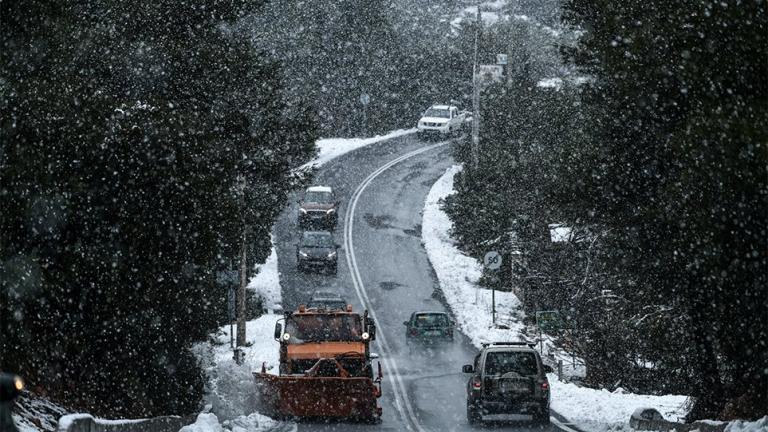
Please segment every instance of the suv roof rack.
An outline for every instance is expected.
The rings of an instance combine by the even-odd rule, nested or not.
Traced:
[[[500,342],[496,342],[482,343],[483,347],[490,346],[501,346],[505,345],[524,346],[535,347],[537,343],[533,342],[517,341],[516,342],[510,341],[504,341]]]

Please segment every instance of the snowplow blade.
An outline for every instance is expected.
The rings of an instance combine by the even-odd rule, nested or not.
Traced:
[[[359,377],[320,377],[298,376],[279,376],[263,373],[254,373],[259,398],[264,414],[276,417],[345,417],[369,420],[374,420],[382,416],[376,400],[382,394],[371,378]]]

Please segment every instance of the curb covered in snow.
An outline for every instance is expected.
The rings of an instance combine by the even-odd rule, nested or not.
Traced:
[[[57,432],[176,432],[191,421],[191,418],[186,418],[175,416],[156,417],[156,418],[132,420],[108,420],[95,418],[88,414],[69,414],[61,417],[58,423]]]
[[[506,329],[494,328],[491,316],[491,291],[479,288],[478,282],[482,274],[481,265],[474,258],[464,255],[455,245],[450,236],[452,224],[450,220],[440,207],[441,199],[453,193],[453,177],[461,170],[461,166],[455,165],[447,170],[445,174],[433,185],[427,197],[423,214],[422,229],[422,239],[430,261],[437,275],[441,289],[448,305],[452,311],[462,332],[480,349],[483,343],[501,340],[521,340],[523,327],[522,316],[519,299],[512,292],[496,292],[497,321],[503,323]]]
[[[664,432],[668,431],[685,432],[691,431],[702,432],[763,432],[768,431],[768,416],[752,422],[739,420],[730,422],[711,421],[707,420],[703,421],[696,421],[689,424],[667,421],[663,417],[658,411],[652,408],[638,408],[632,415],[629,422],[631,427],[636,430],[643,431],[659,431]]]
[[[507,328],[499,329],[493,325],[491,317],[491,290],[480,289],[478,283],[483,270],[476,259],[464,255],[456,246],[450,235],[452,223],[445,212],[440,208],[442,199],[453,193],[453,178],[461,170],[461,166],[453,166],[435,182],[427,197],[423,214],[422,239],[430,261],[437,275],[442,292],[457,321],[458,327],[479,349],[484,342],[499,340],[520,340],[524,337],[522,319],[524,315],[519,299],[512,292],[496,292],[496,307],[500,322]],[[549,377],[552,388],[552,409],[572,422],[586,430],[622,430],[628,426],[627,420],[638,406],[652,407],[662,412],[669,418],[681,418],[686,414],[685,403],[687,397],[672,395],[661,396],[639,395],[618,391],[612,392],[602,389],[592,389],[558,381],[556,375],[550,373]]]
[[[402,129],[392,131],[386,134],[368,138],[329,138],[317,140],[316,145],[319,150],[317,157],[311,161],[301,166],[299,170],[307,169],[311,167],[318,167],[337,157],[362,147],[390,139],[402,136],[416,133],[416,128]]]

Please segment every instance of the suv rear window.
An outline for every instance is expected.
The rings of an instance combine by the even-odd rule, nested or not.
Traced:
[[[414,325],[417,327],[428,327],[447,326],[448,322],[446,316],[443,314],[420,314],[415,316]]]
[[[487,353],[485,363],[485,373],[489,375],[502,375],[511,372],[526,376],[535,375],[538,373],[538,369],[535,354],[528,352],[522,352],[508,351],[506,352],[491,352]]]

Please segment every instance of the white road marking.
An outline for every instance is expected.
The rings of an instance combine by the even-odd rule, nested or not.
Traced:
[[[356,293],[360,302],[374,321],[378,321],[360,274],[356,260],[352,236],[354,223],[354,215],[359,198],[371,182],[381,174],[393,166],[410,158],[438,147],[448,144],[448,142],[442,142],[415,150],[392,160],[379,168],[367,177],[357,188],[352,196],[350,204],[345,214],[344,241],[346,249],[346,258]],[[384,355],[380,358],[387,372],[386,375],[394,391],[396,407],[405,420],[409,430],[415,430],[421,432],[427,431],[420,423],[408,398],[406,389],[394,358],[389,357],[392,351],[383,333],[377,333],[377,339]],[[554,417],[550,417],[550,421],[558,428],[567,432],[580,432],[569,427]]]
[[[350,205],[347,209],[345,216],[344,241],[346,248],[346,260],[352,276],[353,284],[359,300],[374,321],[378,322],[361,277],[356,260],[352,236],[354,224],[354,215],[358,201],[363,192],[374,179],[393,166],[412,157],[449,143],[443,142],[415,150],[399,157],[382,166],[367,177],[358,187],[352,196]],[[406,388],[399,373],[395,359],[388,356],[393,352],[383,333],[377,333],[377,340],[384,354],[381,359],[387,371],[386,375],[391,384],[394,391],[396,407],[408,425],[408,429],[420,432],[425,432],[416,415],[408,398]]]

